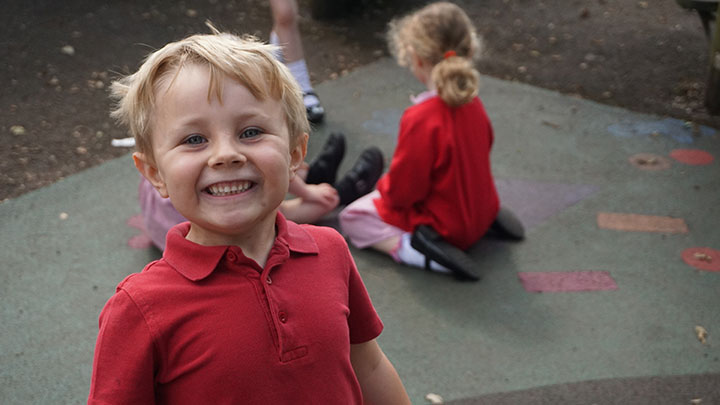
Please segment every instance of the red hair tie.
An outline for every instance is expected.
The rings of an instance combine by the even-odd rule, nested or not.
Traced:
[[[445,52],[443,58],[446,59],[451,58],[449,57],[457,56],[456,52],[454,50],[450,50]]]

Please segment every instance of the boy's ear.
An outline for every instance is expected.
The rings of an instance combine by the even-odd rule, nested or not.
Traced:
[[[290,151],[290,174],[292,178],[300,167],[304,160],[306,156],[308,139],[309,135],[307,133],[303,133],[299,138],[296,143],[295,147]]]
[[[163,181],[157,168],[148,158],[146,154],[139,152],[134,152],[132,156],[135,165],[137,169],[158,191],[163,198],[168,198],[167,188],[165,182]]]

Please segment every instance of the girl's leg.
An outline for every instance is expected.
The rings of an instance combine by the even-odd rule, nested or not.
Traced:
[[[297,2],[294,0],[269,0],[272,12],[273,22],[273,33],[278,37],[278,44],[283,47],[283,61],[286,63],[292,63],[304,59],[303,49],[297,20],[298,10]]]
[[[308,114],[308,119],[314,123],[320,122],[324,116],[324,110],[312,87],[308,70],[305,60],[298,23],[298,6],[296,0],[269,0],[273,18],[273,29],[270,42],[282,46],[282,56],[281,60],[285,63],[300,86],[304,94],[304,101]]]
[[[398,235],[396,236],[392,236],[386,239],[377,242],[371,245],[372,248],[388,255],[394,258],[398,250],[401,240],[402,236]]]
[[[349,237],[351,243],[358,248],[373,248],[390,256],[397,262],[416,267],[425,268],[425,256],[413,248],[410,243],[412,234],[385,222],[380,217],[374,205],[373,200],[380,197],[379,191],[375,190],[347,206],[339,215],[340,225],[344,234]],[[449,270],[435,262],[430,262],[430,269],[439,272],[449,272]]]
[[[400,237],[405,231],[386,223],[380,218],[374,205],[373,200],[380,197],[379,191],[375,190],[354,201],[341,211],[338,217],[343,234],[345,234],[353,245],[359,248],[377,247],[379,251],[390,254],[397,245]]]

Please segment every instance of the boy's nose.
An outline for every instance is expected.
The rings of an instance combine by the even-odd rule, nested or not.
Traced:
[[[210,158],[207,164],[211,167],[217,167],[244,164],[247,160],[246,156],[235,146],[224,143],[216,145]]]

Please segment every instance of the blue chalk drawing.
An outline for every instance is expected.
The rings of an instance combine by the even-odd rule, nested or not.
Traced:
[[[403,110],[399,109],[388,109],[386,110],[373,111],[371,119],[361,123],[364,129],[372,133],[377,133],[387,135],[397,135],[401,116],[402,116]]]
[[[668,136],[678,142],[686,144],[692,144],[695,138],[701,136],[710,136],[716,133],[716,130],[708,126],[698,125],[694,129],[692,124],[678,119],[670,118],[654,121],[641,121],[637,122],[612,124],[607,128],[610,133],[617,137],[626,138],[642,136],[649,136],[653,134],[659,134],[664,136]]]

